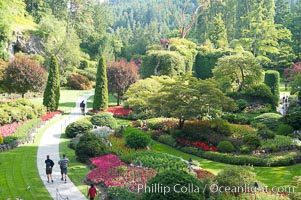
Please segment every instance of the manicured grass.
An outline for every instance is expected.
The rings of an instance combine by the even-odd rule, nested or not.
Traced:
[[[81,192],[85,195],[87,194],[87,191],[88,185],[83,182],[83,181],[86,176],[90,171],[90,169],[84,164],[77,161],[76,158],[75,151],[67,146],[69,145],[71,139],[67,138],[65,134],[62,134],[60,142],[60,148],[59,146],[60,153],[60,157],[62,157],[62,154],[66,154],[66,158],[67,156],[69,160],[70,161],[68,169],[68,176]]]
[[[39,142],[45,130],[60,119],[60,118],[54,120],[50,123],[41,129],[36,136],[35,143],[26,145],[7,151],[0,153],[0,167],[1,171],[0,186],[0,195],[1,199],[5,200],[8,198],[14,199],[18,198],[29,199],[39,199],[48,200],[52,199],[47,191],[44,186],[41,179],[40,179],[36,163],[37,157],[37,151]]]
[[[73,110],[76,105],[76,101],[78,97],[84,94],[88,94],[93,92],[93,90],[73,90],[61,89],[60,97],[59,110],[65,111],[64,112],[65,114],[69,114]],[[34,103],[41,104],[43,103],[43,97],[39,97],[39,98],[30,99],[30,101]]]
[[[254,167],[258,180],[271,187],[275,186],[279,186],[290,185],[291,182],[294,176],[300,176],[301,172],[301,164],[296,165],[280,167]],[[169,146],[160,143],[153,140],[153,144],[152,149],[156,151],[167,153],[180,157],[181,157],[186,160],[190,158],[199,162],[201,167],[215,174],[216,174],[226,167],[231,167],[232,165],[216,162],[200,158],[177,150]]]
[[[113,95],[109,93],[108,99],[109,103],[108,102],[109,106],[116,106],[117,104],[117,100]],[[87,110],[91,110],[93,109],[93,105],[94,95],[93,95],[89,97],[87,101]]]

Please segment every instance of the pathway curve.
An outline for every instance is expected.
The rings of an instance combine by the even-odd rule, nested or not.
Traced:
[[[76,200],[85,200],[87,199],[69,179],[65,184],[61,179],[60,169],[58,164],[59,158],[60,160],[59,149],[60,137],[62,132],[68,124],[77,120],[81,116],[81,112],[79,107],[79,103],[84,99],[86,100],[93,94],[87,94],[78,98],[76,106],[73,110],[69,116],[64,118],[47,129],[42,137],[38,148],[37,157],[37,165],[40,176],[46,188],[54,200],[59,200],[63,199]],[[46,155],[50,155],[50,159],[52,159],[55,163],[52,174],[54,182],[52,183],[47,183],[47,178],[45,170],[45,165]]]

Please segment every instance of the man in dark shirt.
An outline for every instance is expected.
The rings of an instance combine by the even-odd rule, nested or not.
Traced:
[[[52,175],[52,169],[54,165],[54,163],[49,157],[49,155],[47,155],[47,159],[45,160],[46,168],[46,173],[48,181],[47,180],[48,184],[50,181],[53,182]]]

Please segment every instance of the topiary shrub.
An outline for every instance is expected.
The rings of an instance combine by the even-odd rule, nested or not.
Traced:
[[[93,125],[102,126],[106,126],[112,128],[110,129],[115,129],[117,127],[117,123],[115,119],[112,115],[111,113],[107,113],[103,112],[92,116],[90,121],[91,121]]]
[[[79,134],[82,134],[87,132],[92,129],[93,129],[93,126],[91,122],[87,119],[82,119],[75,122],[69,124],[66,128],[65,133],[67,137],[72,138]]]
[[[15,136],[10,135],[10,136],[5,137],[3,143],[6,144],[11,145],[15,145],[17,142],[18,138]]]
[[[221,152],[226,153],[230,153],[234,151],[234,147],[232,143],[228,141],[221,141],[217,146],[218,151]]]
[[[264,83],[269,87],[270,87],[271,91],[275,97],[275,100],[278,104],[280,93],[279,89],[280,81],[280,75],[278,71],[272,70],[267,70],[265,73],[264,79]]]
[[[104,155],[108,153],[107,149],[101,138],[98,137],[92,133],[87,133],[82,136],[76,146],[75,153],[77,157],[77,159],[81,162],[86,162],[89,158]]]
[[[277,134],[280,135],[284,135],[286,136],[292,133],[293,133],[294,129],[292,126],[285,124],[281,124],[277,129]]]
[[[91,83],[88,78],[80,74],[72,74],[72,75],[68,77],[67,81],[67,85],[72,89],[79,90],[87,90],[92,88],[92,87]]]
[[[164,135],[159,136],[158,141],[162,143],[166,144],[172,147],[175,147],[177,143],[175,139],[171,136],[166,134],[162,134]]]
[[[137,149],[144,148],[150,143],[150,136],[145,133],[145,132],[132,127],[129,127],[125,129],[123,134],[125,135],[126,145],[127,147],[132,148],[133,148]]]
[[[248,146],[249,146],[251,150],[257,149],[260,145],[261,144],[260,141],[259,137],[256,135],[255,135],[248,134],[244,136],[243,139],[243,143]]]
[[[145,191],[142,196],[142,200],[158,200],[162,199],[167,200],[204,200],[204,196],[203,192],[203,186],[200,180],[193,176],[183,171],[175,170],[168,170],[162,172],[158,174],[152,179],[148,182],[146,187],[150,187],[150,188],[156,184],[163,186],[166,190],[169,189],[169,191],[164,193],[165,192],[153,192],[145,188],[141,188],[140,192]],[[188,187],[193,191],[188,192]],[[185,190],[186,188],[186,192],[182,192]]]
[[[260,115],[256,117],[255,117],[252,123],[252,125],[257,125],[255,124],[261,123],[265,124],[267,127],[268,128],[273,131],[276,131],[278,126],[279,126],[280,120],[282,117],[282,115],[281,114],[271,113],[265,113]]]

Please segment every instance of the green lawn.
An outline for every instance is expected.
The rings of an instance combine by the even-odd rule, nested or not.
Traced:
[[[1,171],[0,186],[0,195],[1,199],[5,200],[8,198],[14,199],[22,197],[24,199],[39,199],[48,200],[52,199],[47,191],[44,186],[41,179],[40,179],[36,163],[38,145],[42,135],[45,130],[54,123],[58,121],[60,118],[53,121],[41,129],[36,136],[35,144],[29,144],[7,151],[0,153],[0,167]]]
[[[259,180],[264,183],[271,187],[274,186],[280,186],[289,185],[292,180],[293,176],[300,176],[301,174],[301,166],[299,163],[298,165],[279,167],[254,167],[258,180]],[[169,146],[162,144],[158,142],[154,141],[154,145],[153,145],[152,149],[156,151],[167,153],[177,156],[181,157],[186,160],[190,158],[199,162],[201,167],[216,174],[223,169],[227,167],[231,167],[232,165],[220,163],[200,158],[177,150]]]
[[[69,177],[72,181],[85,196],[87,193],[87,187],[88,187],[83,181],[83,180],[90,171],[90,169],[84,164],[77,161],[76,158],[75,151],[67,146],[70,144],[70,139],[65,136],[65,134],[63,134],[61,138],[60,145],[59,150],[60,148],[60,154],[62,157],[62,154],[66,154],[70,162],[70,164],[68,170],[68,175]]]

